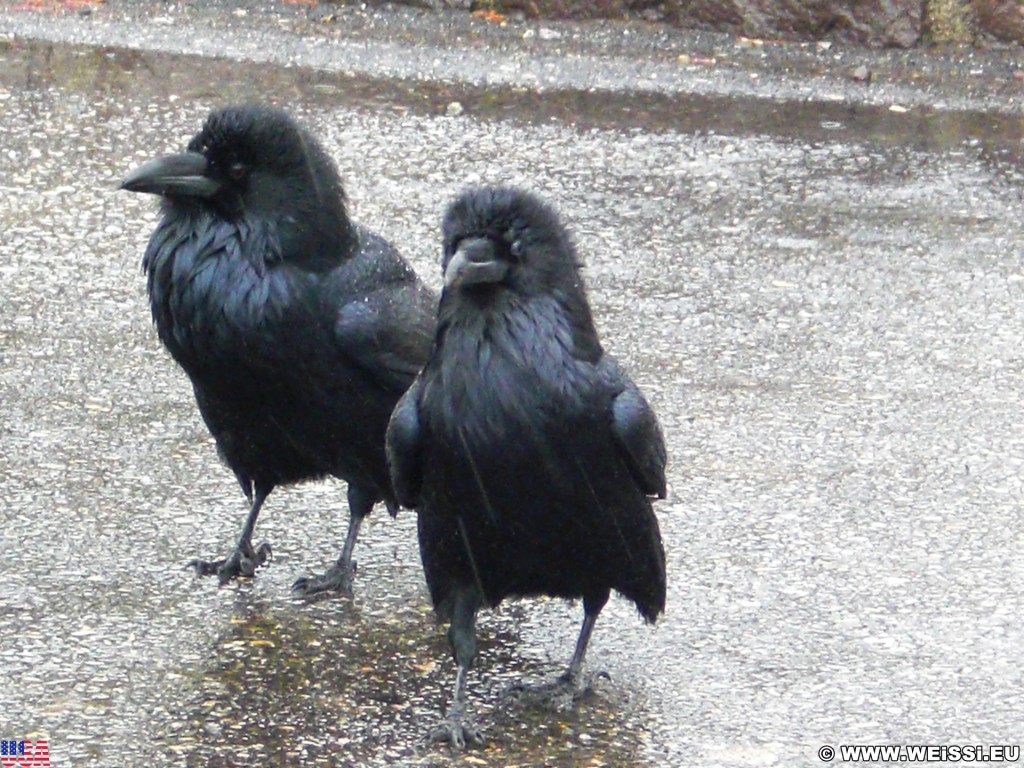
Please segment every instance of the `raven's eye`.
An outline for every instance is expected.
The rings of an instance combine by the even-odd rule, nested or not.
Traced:
[[[245,164],[240,162],[233,162],[228,169],[228,176],[235,181],[241,181],[247,176],[247,168]]]
[[[512,256],[517,259],[521,258],[524,253],[524,247],[522,241],[519,239],[517,239],[512,242],[510,246],[509,251]]]

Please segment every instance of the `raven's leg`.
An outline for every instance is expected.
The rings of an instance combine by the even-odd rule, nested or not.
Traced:
[[[574,686],[579,679],[592,632],[595,625],[598,613],[585,612],[584,620],[577,641],[574,653],[567,669],[558,679]]]
[[[330,570],[323,574],[310,577],[300,577],[293,585],[292,590],[296,595],[308,596],[327,591],[351,592],[353,578],[357,564],[351,559],[363,519],[369,514],[378,498],[374,492],[363,486],[357,486],[350,483],[348,487],[348,500],[350,512],[349,526],[342,552]]]
[[[468,743],[483,744],[484,739],[468,710],[466,696],[466,677],[476,655],[475,626],[476,613],[481,603],[480,594],[476,586],[456,585],[452,618],[448,633],[448,637],[457,665],[453,699],[444,720],[432,729],[429,735],[429,741],[450,742],[455,749],[460,749]]]
[[[606,672],[589,677],[583,676],[582,671],[588,646],[598,616],[608,599],[608,591],[593,598],[584,598],[584,618],[572,658],[566,671],[553,682],[534,685],[516,684],[505,693],[525,703],[538,703],[559,708],[566,708],[593,689],[594,677],[607,677]]]
[[[254,528],[261,508],[274,486],[255,485],[249,513],[234,551],[228,558],[216,561],[193,560],[190,564],[196,571],[198,575],[218,575],[221,585],[239,576],[252,577],[259,566],[263,564],[271,553],[270,544],[262,543],[258,548],[254,548],[251,541]]]

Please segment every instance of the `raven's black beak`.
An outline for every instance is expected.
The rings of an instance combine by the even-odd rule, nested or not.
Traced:
[[[509,267],[508,262],[498,258],[494,245],[490,239],[477,237],[462,240],[445,268],[444,277],[445,287],[501,282],[506,275]]]
[[[168,196],[210,198],[221,188],[220,183],[206,175],[207,161],[204,155],[196,152],[185,152],[155,159],[147,162],[135,169],[122,181],[120,188],[128,191],[149,193]]]

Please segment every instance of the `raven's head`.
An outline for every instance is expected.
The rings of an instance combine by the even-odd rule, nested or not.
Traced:
[[[532,296],[561,292],[582,293],[582,280],[579,273],[579,265],[571,239],[554,211],[534,195],[514,188],[498,187],[481,187],[467,190],[447,208],[442,224],[444,280],[446,291],[462,290],[482,294],[503,289]]]
[[[160,195],[172,205],[197,205],[211,210],[226,219],[261,218],[274,221],[288,249],[290,239],[332,241],[338,236],[346,240],[352,236],[345,208],[345,196],[335,165],[314,137],[281,110],[267,106],[243,105],[220,108],[209,115],[201,131],[191,139],[185,152],[150,160],[134,170],[121,182],[121,189]]]

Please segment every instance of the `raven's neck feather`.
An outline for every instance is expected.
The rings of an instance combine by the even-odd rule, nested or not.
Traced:
[[[603,351],[586,299],[575,292],[554,292],[546,296],[528,297],[500,287],[488,287],[477,291],[444,290],[439,307],[437,341],[440,346],[446,334],[452,329],[461,334],[478,335],[486,342],[494,341],[513,350],[539,349],[545,341],[556,343],[574,360],[595,364],[602,358]]]

